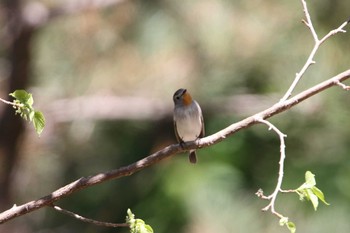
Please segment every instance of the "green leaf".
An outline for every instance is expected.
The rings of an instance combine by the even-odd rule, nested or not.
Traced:
[[[147,224],[146,223],[145,227],[147,231],[147,232],[152,233],[154,232],[151,226]]]
[[[306,185],[307,184],[311,186],[309,187],[312,187],[316,185],[315,175],[309,171],[308,170],[305,174]]]
[[[13,91],[15,92],[8,94],[18,100],[23,104],[25,104],[31,106],[33,105],[34,101],[32,96],[33,95],[29,93],[24,90],[15,90],[17,91]]]
[[[312,188],[313,193],[325,204],[327,205],[331,205],[330,204],[326,202],[323,192],[315,186],[315,187]]]
[[[316,184],[315,175],[309,171],[308,170],[305,174],[305,183],[301,185],[298,189],[299,190],[301,190],[311,188],[315,186]]]
[[[318,201],[318,197],[315,195],[311,189],[307,189],[306,191],[308,199],[310,200],[313,206],[315,211],[316,211],[319,203]]]
[[[29,120],[32,121],[33,121],[34,118],[36,113],[34,110],[33,108],[33,110],[28,112],[26,115],[28,115]]]
[[[33,124],[36,131],[39,136],[42,132],[45,126],[45,119],[43,113],[39,111],[35,111],[34,113],[33,120]]]

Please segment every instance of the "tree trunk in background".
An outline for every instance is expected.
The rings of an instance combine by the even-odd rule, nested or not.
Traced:
[[[8,0],[3,2],[7,14],[6,16],[8,39],[8,48],[6,48],[6,59],[8,59],[10,66],[10,73],[7,81],[8,85],[8,93],[12,92],[17,89],[26,89],[30,74],[30,63],[31,59],[30,44],[35,29],[30,27],[23,22],[21,15],[21,0]],[[11,198],[11,176],[13,173],[18,157],[18,149],[20,145],[21,136],[24,132],[24,122],[19,116],[15,116],[13,107],[7,106],[0,119],[0,164],[1,168],[0,173],[0,211],[11,206],[13,204]]]

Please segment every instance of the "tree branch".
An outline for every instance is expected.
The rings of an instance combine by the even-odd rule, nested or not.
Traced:
[[[0,213],[0,223],[4,223],[14,218],[31,212],[46,206],[50,206],[56,201],[66,197],[82,189],[110,180],[131,175],[145,168],[155,164],[166,158],[173,156],[178,153],[190,150],[191,149],[208,147],[218,143],[226,138],[242,129],[249,127],[260,122],[260,121],[271,117],[289,109],[303,101],[320,92],[350,78],[350,69],[349,69],[319,84],[314,86],[283,102],[279,102],[271,107],[256,114],[231,125],[214,134],[196,141],[186,143],[183,148],[178,144],[174,144],[166,147],[134,163],[114,170],[109,171],[86,177],[83,177],[55,191],[48,195],[36,200],[24,204],[19,206],[14,205],[12,208]]]

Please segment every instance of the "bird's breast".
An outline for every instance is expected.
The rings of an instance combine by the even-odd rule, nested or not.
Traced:
[[[191,141],[196,140],[199,136],[202,130],[201,113],[202,115],[200,108],[195,104],[192,105],[188,107],[183,107],[175,108],[174,113],[174,119],[176,123],[177,132],[179,137],[184,141]]]

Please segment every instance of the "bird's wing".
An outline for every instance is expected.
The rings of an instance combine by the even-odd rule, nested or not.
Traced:
[[[202,126],[202,129],[199,136],[201,138],[205,136],[205,132],[204,121],[203,116],[201,113],[201,118],[200,118]]]
[[[183,141],[180,137],[178,133],[177,128],[176,121],[175,120],[173,121],[174,125],[174,129],[176,138],[179,143],[182,143]]]

